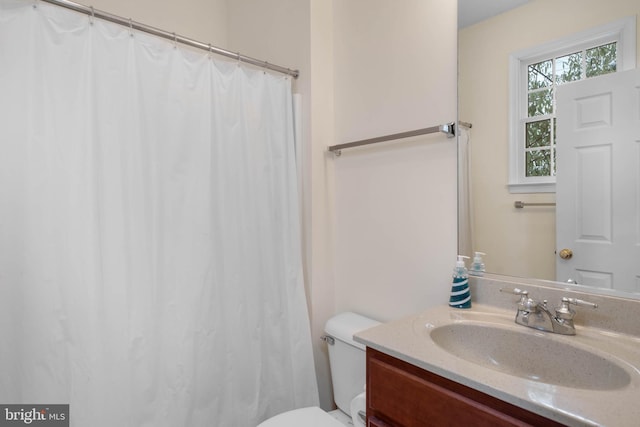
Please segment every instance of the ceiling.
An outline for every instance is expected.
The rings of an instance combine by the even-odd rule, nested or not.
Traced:
[[[530,0],[458,0],[458,28],[460,29],[474,24],[527,3]]]

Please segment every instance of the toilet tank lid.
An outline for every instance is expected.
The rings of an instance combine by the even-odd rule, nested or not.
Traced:
[[[344,312],[333,317],[328,320],[325,326],[325,332],[329,335],[344,342],[359,348],[363,348],[362,344],[356,343],[353,339],[353,335],[364,330],[380,324],[380,322],[374,320],[352,312]]]

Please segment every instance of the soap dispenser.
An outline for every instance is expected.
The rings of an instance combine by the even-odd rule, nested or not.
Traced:
[[[461,255],[459,255],[453,271],[453,280],[450,297],[449,306],[457,308],[471,308],[471,299],[468,280],[468,271],[465,265],[464,258],[469,259],[469,257]]]
[[[476,251],[474,257],[473,262],[469,271],[469,274],[475,276],[483,276],[485,271],[485,265],[482,258],[483,255],[486,255],[486,253]]]

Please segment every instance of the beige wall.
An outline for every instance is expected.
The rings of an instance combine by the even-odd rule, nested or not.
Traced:
[[[334,105],[333,2],[325,0],[311,0],[311,65],[310,69],[311,79],[310,101],[311,111],[309,126],[310,130],[309,159],[309,167],[304,177],[310,180],[306,187],[305,204],[307,208],[306,221],[306,234],[311,238],[306,243],[308,266],[310,272],[308,284],[312,301],[311,311],[312,323],[312,333],[321,405],[324,409],[333,408],[333,401],[327,347],[319,338],[324,332],[324,325],[329,317],[335,314],[335,304],[333,264],[333,220],[334,180],[333,166],[326,154],[326,147],[334,142]]]
[[[555,202],[555,194],[510,194],[507,189],[508,171],[508,58],[511,53],[601,25],[628,16],[639,16],[640,4],[637,0],[534,0],[524,6],[460,31],[459,38],[459,76],[460,119],[474,124],[471,132],[474,224],[474,249],[488,253],[485,259],[487,270],[496,273],[553,280],[555,276],[555,210],[551,208],[514,209],[513,204],[517,200],[528,202]],[[533,26],[531,21],[545,24]]]
[[[341,157],[331,159],[335,168],[335,223],[334,250],[336,311],[351,310],[382,320],[389,320],[422,310],[426,307],[447,302],[456,251],[456,141],[437,134],[365,148],[345,150]],[[385,0],[334,1],[335,77],[335,144],[427,127],[456,120],[456,28],[457,10],[455,2],[412,0],[393,2]]]
[[[182,1],[154,0],[93,0],[89,1],[77,1],[80,3],[145,24],[184,36],[222,48],[226,48],[227,42],[227,0],[186,0]]]

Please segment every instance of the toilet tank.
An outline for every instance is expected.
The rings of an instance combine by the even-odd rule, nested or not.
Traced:
[[[379,322],[351,312],[345,312],[330,318],[325,325],[326,335],[332,338],[327,340],[332,381],[333,385],[334,400],[339,409],[349,415],[351,399],[364,391],[366,379],[366,371],[365,346],[353,340],[353,334],[380,324]]]

